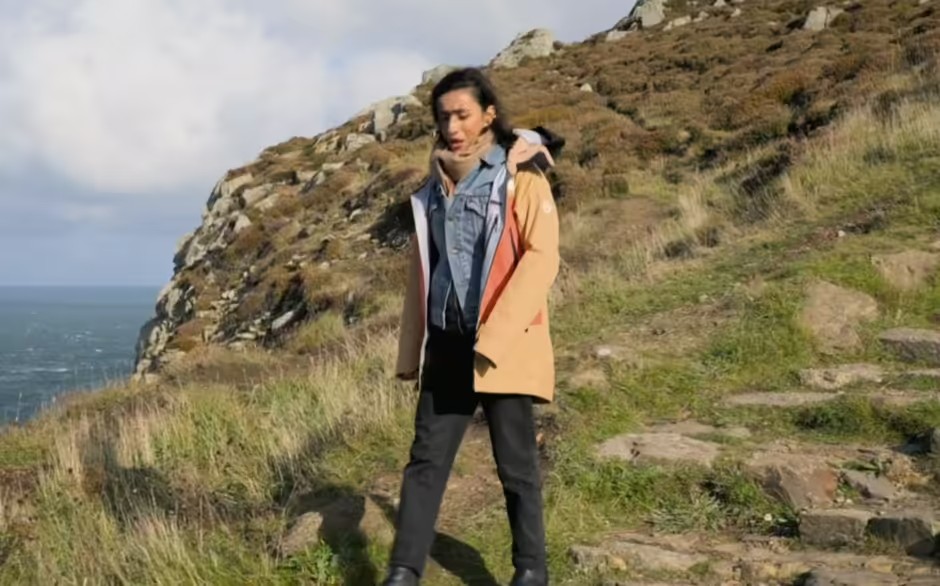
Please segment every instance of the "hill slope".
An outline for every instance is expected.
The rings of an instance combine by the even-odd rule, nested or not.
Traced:
[[[563,270],[552,298],[560,380],[558,403],[539,412],[552,569],[559,583],[794,584],[932,583],[937,468],[929,432],[940,425],[940,278],[940,96],[936,66],[940,19],[931,3],[877,1],[844,5],[819,17],[814,3],[754,0],[711,7],[673,0],[655,25],[661,2],[649,2],[610,31],[492,73],[519,126],[545,125],[567,137],[568,147],[552,179],[562,212]],[[371,583],[385,562],[399,474],[410,440],[413,394],[389,377],[409,227],[406,197],[423,181],[431,127],[425,83],[412,96],[389,101],[319,137],[290,139],[223,177],[208,202],[203,224],[179,246],[176,271],[139,346],[143,383],[82,396],[3,436],[2,582],[22,583]],[[508,532],[482,421],[471,428],[448,490],[428,584],[487,582],[508,576]]]

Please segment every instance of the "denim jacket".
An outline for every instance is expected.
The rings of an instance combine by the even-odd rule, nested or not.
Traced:
[[[432,242],[431,271],[428,305],[428,324],[442,329],[467,333],[475,329],[480,311],[482,276],[485,252],[485,230],[487,207],[495,179],[506,162],[506,151],[497,144],[487,153],[478,166],[456,185],[453,195],[449,198],[445,195],[444,188],[438,184],[432,187],[428,209],[428,224]]]

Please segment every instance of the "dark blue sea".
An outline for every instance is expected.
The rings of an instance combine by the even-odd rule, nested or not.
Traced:
[[[22,422],[34,416],[44,405],[48,405],[64,394],[76,390],[97,388],[107,383],[125,380],[132,373],[136,340],[140,328],[153,314],[158,288],[141,287],[0,287],[0,424]]]

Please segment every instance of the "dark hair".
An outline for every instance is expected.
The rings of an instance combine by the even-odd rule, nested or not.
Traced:
[[[432,90],[431,99],[431,106],[435,124],[437,126],[439,117],[438,106],[439,99],[444,95],[454,90],[468,89],[472,91],[475,98],[484,110],[493,105],[496,111],[496,117],[491,126],[496,142],[507,149],[513,145],[517,138],[492,84],[479,68],[464,68],[449,73],[438,82]]]

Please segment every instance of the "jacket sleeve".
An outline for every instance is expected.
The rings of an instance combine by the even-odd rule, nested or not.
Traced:
[[[420,255],[416,237],[412,237],[407,282],[403,306],[401,315],[397,362],[395,372],[397,377],[404,380],[413,380],[417,378],[420,362],[421,346],[424,339],[424,317],[421,313],[424,305],[422,298],[422,271]]]
[[[496,302],[486,322],[480,326],[475,350],[497,367],[505,355],[506,350],[514,345],[520,336],[543,308],[559,269],[559,219],[548,180],[540,171],[520,170],[515,179],[515,212],[524,248],[518,264]]]

